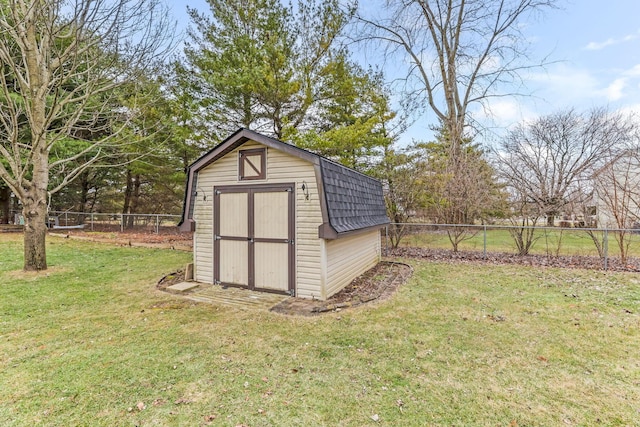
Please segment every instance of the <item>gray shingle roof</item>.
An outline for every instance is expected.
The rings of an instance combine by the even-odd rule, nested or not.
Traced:
[[[330,161],[322,157],[320,162],[329,219],[331,225],[337,233],[342,233],[382,225],[389,223],[384,202],[382,187],[379,181],[336,163]]]
[[[193,229],[193,201],[195,197],[198,171],[212,163],[246,142],[252,140],[310,162],[318,167],[321,176],[317,178],[321,201],[322,216],[324,222],[319,228],[319,237],[334,239],[346,234],[374,227],[380,227],[389,223],[385,207],[382,188],[380,181],[306,150],[300,148],[246,129],[240,129],[190,165],[187,174],[187,183],[182,218],[178,225],[183,230]]]

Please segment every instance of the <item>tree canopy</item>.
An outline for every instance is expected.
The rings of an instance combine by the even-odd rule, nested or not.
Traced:
[[[209,12],[201,12],[188,8],[194,26],[189,33],[185,51],[186,63],[177,65],[183,86],[196,102],[194,106],[202,112],[203,125],[212,140],[220,140],[241,126],[283,139],[289,130],[310,125],[311,110],[321,99],[322,75],[330,65],[338,48],[336,41],[353,12],[341,8],[338,0],[301,0],[295,5],[286,6],[278,0],[208,0]]]

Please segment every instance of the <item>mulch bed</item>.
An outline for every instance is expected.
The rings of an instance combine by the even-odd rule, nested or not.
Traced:
[[[405,282],[413,273],[412,267],[404,263],[387,261],[383,261],[355,279],[342,290],[325,301],[312,300],[299,298],[289,298],[272,308],[271,311],[284,314],[311,316],[323,313],[340,311],[346,308],[353,307],[375,301],[384,300],[393,294],[401,284]]]
[[[519,255],[507,253],[487,253],[486,258],[482,252],[468,251],[455,252],[445,249],[434,249],[411,247],[401,247],[390,250],[388,255],[392,257],[424,259],[433,261],[455,263],[475,263],[493,265],[522,265],[536,267],[575,268],[603,270],[603,260],[594,256],[573,256]],[[630,257],[624,265],[619,258],[609,258],[607,267],[608,271],[623,271],[636,272],[640,271],[640,260]]]

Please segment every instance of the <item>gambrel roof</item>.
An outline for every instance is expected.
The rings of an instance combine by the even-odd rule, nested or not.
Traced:
[[[191,164],[187,172],[187,181],[182,218],[178,226],[184,231],[194,230],[193,205],[196,193],[198,172],[222,157],[249,141],[255,141],[267,147],[278,150],[307,161],[314,166],[322,213],[323,223],[319,228],[319,237],[327,239],[335,239],[347,234],[370,229],[375,227],[379,228],[389,223],[386,213],[382,187],[380,181],[306,150],[247,129],[240,129]]]

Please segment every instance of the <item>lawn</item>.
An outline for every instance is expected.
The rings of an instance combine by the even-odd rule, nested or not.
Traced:
[[[476,425],[481,426],[640,425],[640,278],[636,274],[498,266],[456,265],[412,261],[415,274],[389,301],[312,318],[292,317],[266,312],[194,303],[155,290],[155,281],[189,261],[190,254],[177,251],[122,247],[54,238],[49,238],[50,271],[39,274],[21,273],[21,242],[18,236],[0,235],[0,417],[3,426],[135,426],[373,426]]]
[[[538,229],[535,233],[536,239],[531,249],[530,254],[580,256],[599,256],[596,247],[592,239],[584,230],[577,228],[575,229]],[[444,229],[434,231],[422,226],[409,226],[407,235],[402,238],[399,246],[408,246],[441,249],[452,249],[451,244]],[[494,229],[488,228],[486,235],[486,246],[488,252],[518,253],[514,242],[507,229]],[[484,251],[485,239],[483,229],[479,228],[468,233],[469,239],[460,243],[459,250]],[[627,236],[629,244],[629,256],[640,257],[640,235],[628,233]],[[610,231],[608,235],[608,256],[613,257],[619,257],[620,253],[615,232]],[[601,241],[603,237],[602,232],[597,231],[596,236]]]

